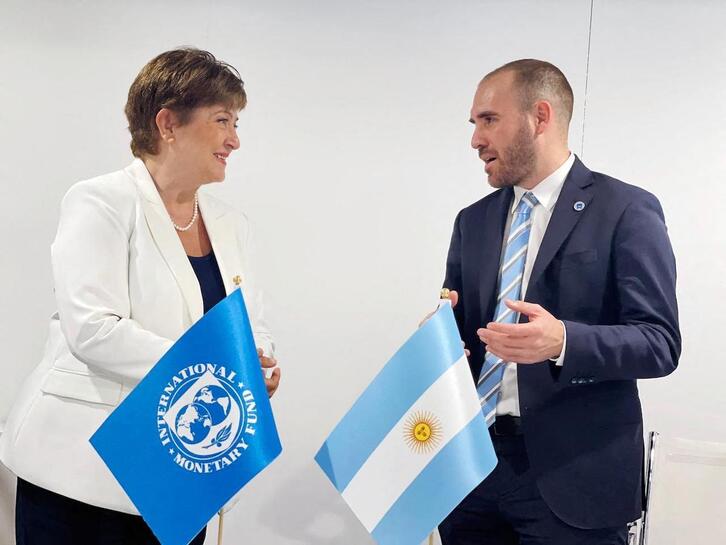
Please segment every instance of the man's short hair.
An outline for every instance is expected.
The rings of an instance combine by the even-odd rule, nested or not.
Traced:
[[[155,119],[158,112],[163,108],[167,108],[176,113],[181,124],[187,123],[193,110],[198,107],[220,104],[235,110],[241,110],[248,103],[243,82],[235,68],[228,64],[218,60],[209,52],[194,48],[181,48],[163,52],[144,66],[130,87],[125,110],[131,136],[131,149],[134,156],[153,155],[158,153],[158,131]]]
[[[549,62],[533,59],[520,59],[508,63],[487,74],[482,81],[501,73],[510,72],[514,74],[514,84],[519,94],[521,109],[525,111],[530,109],[534,103],[540,100],[546,100],[552,104],[561,124],[566,128],[571,120],[573,109],[573,91],[568,81],[562,71]]]

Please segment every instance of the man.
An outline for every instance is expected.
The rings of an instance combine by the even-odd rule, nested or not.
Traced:
[[[477,88],[470,116],[475,128],[471,146],[477,150],[495,192],[461,211],[456,219],[447,261],[445,286],[449,288],[461,336],[470,352],[470,363],[500,462],[494,472],[449,515],[439,528],[444,545],[521,544],[626,544],[627,523],[641,517],[643,429],[636,379],[665,376],[676,368],[681,348],[675,292],[675,263],[658,199],[643,190],[588,169],[568,149],[568,128],[572,113],[573,93],[562,71],[547,62],[529,59],[511,62],[486,75]]]

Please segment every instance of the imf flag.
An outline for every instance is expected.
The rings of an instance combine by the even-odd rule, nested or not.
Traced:
[[[394,355],[335,428],[316,455],[316,461],[366,528],[380,545],[417,545],[493,470],[497,461],[450,305],[447,300],[437,311]]]
[[[281,447],[265,386],[242,294],[238,288],[207,313],[182,336],[113,412],[89,440],[163,545],[186,545],[219,510],[250,480],[280,454]]]

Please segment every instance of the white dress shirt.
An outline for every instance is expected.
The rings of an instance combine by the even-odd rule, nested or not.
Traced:
[[[535,261],[556,203],[565,180],[575,160],[574,154],[570,153],[568,159],[555,171],[540,182],[531,191],[517,186],[514,187],[514,197],[505,229],[504,241],[506,241],[515,210],[525,192],[530,191],[537,198],[538,204],[533,207],[531,214],[531,227],[522,282],[522,298],[524,298]],[[506,363],[503,375],[502,386],[498,395],[496,410],[496,415],[509,415],[520,416],[520,411],[517,378],[517,363]],[[566,345],[566,336],[561,354],[556,361],[556,365],[563,365]],[[503,244],[502,256],[506,247]]]

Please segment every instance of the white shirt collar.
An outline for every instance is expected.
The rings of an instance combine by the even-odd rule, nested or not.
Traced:
[[[513,213],[525,192],[530,191],[537,199],[538,203],[542,205],[551,212],[554,207],[565,180],[574,163],[575,157],[573,153],[570,153],[566,161],[552,173],[541,181],[531,190],[527,190],[518,186],[514,186],[514,198],[510,212]]]

